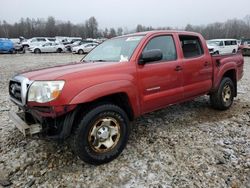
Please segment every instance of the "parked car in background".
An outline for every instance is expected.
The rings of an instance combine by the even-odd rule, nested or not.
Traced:
[[[30,47],[29,50],[30,51],[37,54],[40,53],[53,53],[57,52],[58,53],[65,52],[66,50],[63,44],[59,43],[51,42],[47,42],[49,43],[42,44],[35,46]]]
[[[26,40],[25,39],[22,43],[23,48],[26,49],[30,47],[35,46],[42,44],[44,44],[48,42],[52,42],[51,39],[52,41],[51,37],[50,40],[48,38],[44,37],[36,37]]]
[[[65,45],[71,44],[75,42],[76,41],[80,41],[83,39],[80,37],[67,37],[57,36],[55,37],[57,41],[64,44]]]
[[[242,50],[242,54],[245,56],[250,56],[250,39],[243,39],[241,42],[240,49]]]
[[[72,53],[82,54],[87,53],[88,53],[94,48],[99,45],[97,44],[99,43],[87,43],[77,46],[73,47],[72,49]]]
[[[96,42],[89,40],[80,40],[76,41],[72,43],[65,45],[65,46],[67,50],[68,51],[72,52],[73,47],[79,46],[87,43],[96,43]]]
[[[25,51],[21,43],[21,39],[19,38],[10,38],[10,39],[13,43],[14,44],[14,48],[15,52],[16,52],[19,53],[17,52],[21,53],[25,53]]]
[[[15,51],[14,47],[14,43],[9,39],[5,38],[0,38],[0,53],[14,53]]]
[[[97,38],[96,41],[97,43],[101,43],[107,40],[107,38]]]
[[[51,42],[57,42],[56,38],[52,37],[48,37],[50,38],[46,38]]]
[[[215,54],[223,54],[236,53],[238,51],[238,47],[239,47],[236,39],[215,39],[211,40],[208,40],[207,43],[208,48],[210,53]]]

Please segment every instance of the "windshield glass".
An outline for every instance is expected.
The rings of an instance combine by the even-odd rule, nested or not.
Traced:
[[[92,62],[97,61],[101,61],[122,62],[129,61],[135,49],[141,40],[144,36],[133,36],[131,37],[124,37],[111,39],[104,42],[95,48],[87,55],[83,58],[83,61],[90,61]]]
[[[220,42],[221,41],[207,41],[207,44],[213,46],[219,46]]]

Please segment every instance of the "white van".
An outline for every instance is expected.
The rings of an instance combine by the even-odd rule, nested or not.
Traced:
[[[237,40],[235,39],[214,39],[212,40],[208,40],[207,43],[208,48],[210,52],[210,53],[217,54],[221,54],[236,53],[238,51],[238,47]]]

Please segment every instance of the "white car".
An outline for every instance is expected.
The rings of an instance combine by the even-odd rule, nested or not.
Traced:
[[[30,47],[35,46],[42,44],[44,44],[48,42],[52,42],[52,41],[45,37],[33,37],[33,38],[26,40],[25,40],[21,43],[23,47],[24,48],[26,49]]]
[[[66,49],[63,44],[59,43],[50,42],[43,44],[42,44],[35,46],[30,47],[29,50],[30,51],[37,54],[38,53],[53,53],[57,52],[58,53],[65,52],[66,50]]]
[[[239,47],[236,39],[214,39],[212,40],[208,40],[207,43],[208,48],[210,52],[210,53],[215,54],[223,54],[236,53],[238,51],[238,47]]]
[[[77,46],[73,47],[72,49],[72,53],[82,54],[87,53],[88,53],[94,48],[99,45],[97,44],[99,43],[87,43]]]

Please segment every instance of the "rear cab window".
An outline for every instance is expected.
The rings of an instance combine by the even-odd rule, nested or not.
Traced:
[[[202,47],[201,42],[199,38],[200,37],[188,35],[180,35],[179,38],[181,45],[184,57],[185,58],[193,58],[201,56],[204,54],[204,51]]]

